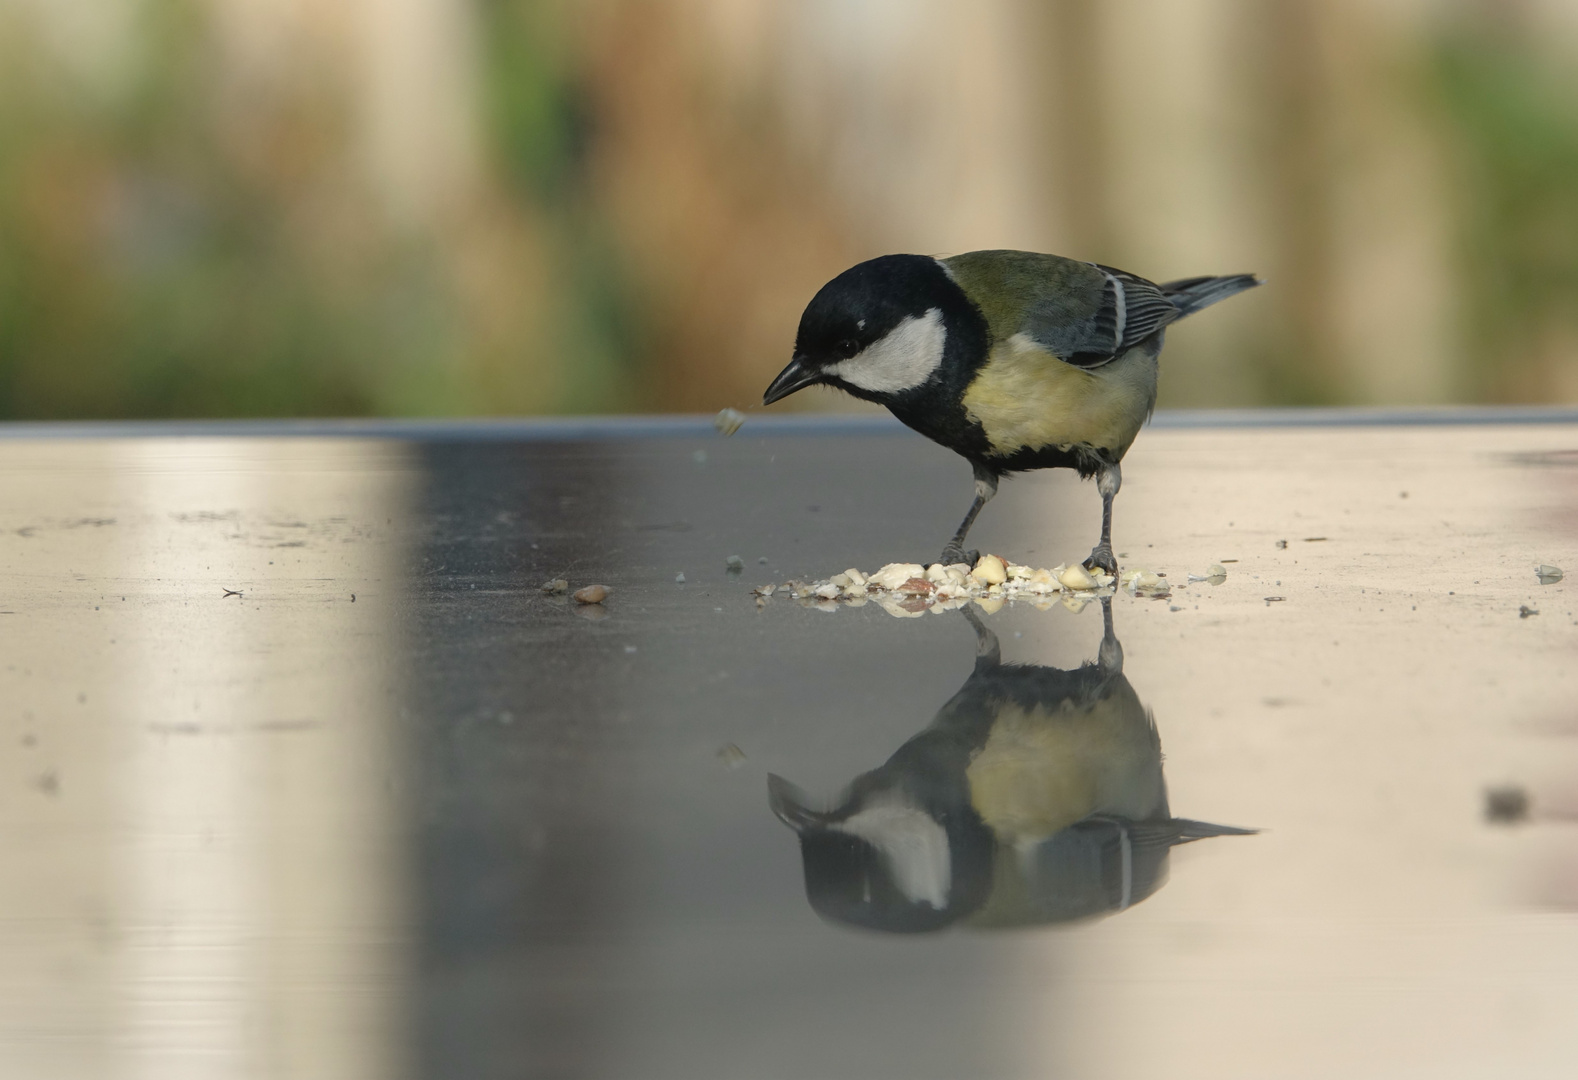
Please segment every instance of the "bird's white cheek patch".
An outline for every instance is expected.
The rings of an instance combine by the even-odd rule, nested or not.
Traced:
[[[947,336],[941,309],[933,308],[921,316],[907,317],[885,336],[853,357],[826,369],[852,386],[878,393],[896,393],[923,385],[942,364]]]
[[[857,813],[835,826],[839,830],[865,840],[879,851],[899,890],[914,904],[924,903],[937,910],[945,907],[951,881],[951,857],[946,833],[940,824],[918,808],[899,803],[872,806]]]

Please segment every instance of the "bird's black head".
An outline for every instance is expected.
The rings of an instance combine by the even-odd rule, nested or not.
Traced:
[[[823,382],[869,400],[885,402],[934,380],[958,342],[949,340],[976,328],[980,315],[938,260],[925,256],[900,254],[881,257],[853,266],[822,287],[803,313],[796,338],[794,358],[764,393],[764,404],[771,404],[807,386]]]

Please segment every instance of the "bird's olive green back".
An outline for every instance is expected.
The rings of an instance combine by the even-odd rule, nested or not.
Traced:
[[[1053,255],[1007,250],[986,250],[966,253],[941,260],[961,288],[981,310],[988,323],[993,340],[1001,342],[1026,329],[1027,322],[1084,328],[1100,309],[1107,280],[1102,271],[1088,263]]]

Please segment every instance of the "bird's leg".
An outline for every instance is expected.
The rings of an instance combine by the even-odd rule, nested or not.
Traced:
[[[967,605],[959,611],[971,625],[976,635],[976,668],[977,672],[995,667],[1000,664],[1000,644],[997,635],[984,625],[972,606]]]
[[[1103,498],[1102,527],[1100,541],[1083,564],[1087,569],[1099,569],[1109,574],[1117,575],[1118,568],[1111,544],[1111,525],[1113,500],[1121,486],[1121,471],[1118,463],[1103,465],[1097,474],[1098,490]]]
[[[1104,634],[1098,651],[1098,663],[1103,670],[1114,674],[1121,673],[1124,659],[1123,649],[1114,632],[1112,610],[1112,597],[1108,595],[1101,598],[1103,613]]]
[[[975,480],[975,499],[955,534],[945,547],[938,560],[945,565],[964,563],[974,566],[980,555],[976,550],[967,551],[963,549],[963,542],[976,517],[987,502],[996,494],[999,480],[995,474],[976,466],[974,470]]]

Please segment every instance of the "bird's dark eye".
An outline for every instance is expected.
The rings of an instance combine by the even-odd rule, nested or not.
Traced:
[[[835,349],[839,356],[846,358],[850,358],[856,355],[859,351],[859,343],[853,339],[843,339],[836,344]]]

